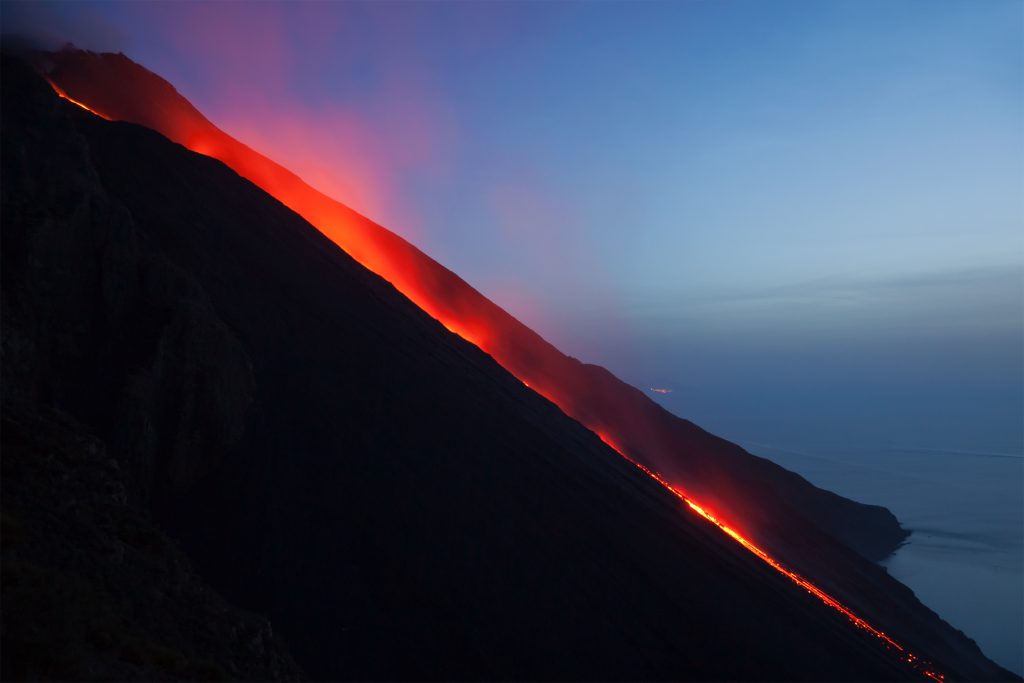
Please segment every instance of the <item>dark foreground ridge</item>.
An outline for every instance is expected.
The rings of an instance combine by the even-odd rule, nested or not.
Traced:
[[[101,120],[56,97],[47,85],[21,65],[4,60],[2,86],[2,257],[4,678],[290,678],[300,673],[323,679],[595,679],[904,680],[914,676],[891,653],[745,552],[572,420],[356,263],[303,220],[218,162],[189,152],[144,127]],[[838,544],[807,537],[808,550],[892,612],[884,628],[935,662],[951,678],[1011,678],[883,572]]]

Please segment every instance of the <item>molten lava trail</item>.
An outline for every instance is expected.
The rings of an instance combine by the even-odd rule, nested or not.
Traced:
[[[873,626],[839,601],[799,574],[789,569],[758,546],[722,521],[714,514],[667,481],[663,476],[633,459],[607,435],[595,430],[603,442],[644,473],[656,481],[687,505],[692,510],[772,568],[831,608],[840,613],[856,627],[874,636],[888,649],[893,651],[916,672],[938,683],[945,683],[945,676],[937,671],[929,662],[910,652],[887,634]],[[390,278],[372,254],[364,253],[357,260],[370,270],[383,277],[441,323],[450,331],[476,346],[500,363],[502,359],[489,351],[482,338],[456,320],[437,311],[413,291],[409,290],[407,283]],[[257,182],[266,192],[305,217],[352,256],[357,256],[333,236],[325,232],[318,221],[291,204],[285,196],[262,183]],[[552,402],[571,418],[573,413],[558,398],[541,388],[529,384],[525,378],[519,377],[524,385]],[[96,116],[108,120],[112,119],[70,96],[50,80],[50,84],[59,96]],[[185,145],[195,152],[218,159],[232,167],[231,160],[220,156],[214,151],[206,149],[197,143]],[[516,375],[512,368],[505,367],[511,374]],[[668,391],[652,388],[652,392]]]
[[[677,487],[669,483],[663,476],[631,458],[605,435],[597,433],[603,442],[636,467],[660,484],[687,505],[690,509],[715,526],[761,560],[818,599],[847,618],[854,626],[869,633],[879,639],[885,646],[898,652],[899,656],[917,672],[939,683],[945,683],[945,675],[937,672],[934,666],[910,652],[884,632],[874,627],[843,604],[807,579],[786,567],[764,550],[718,519],[709,511],[693,500]]]
[[[89,112],[94,115],[107,120],[111,120],[110,118],[91,108],[87,105],[69,96],[68,94],[52,81],[48,81],[49,84],[53,89],[57,95],[66,100]]]

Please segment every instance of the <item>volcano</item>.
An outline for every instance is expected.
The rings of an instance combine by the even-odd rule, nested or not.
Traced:
[[[669,412],[603,368],[568,357],[458,277],[405,240],[306,184],[296,175],[219,130],[167,82],[121,54],[97,54],[81,50],[67,49],[37,56],[38,67],[63,94],[105,118],[142,124],[195,151],[218,159],[305,218],[360,263],[384,278],[430,315],[490,355],[508,371],[590,429],[608,436],[630,457],[682,487],[728,522],[782,555],[790,555],[782,531],[808,527],[833,537],[869,559],[878,560],[892,552],[908,535],[885,508],[857,503],[813,486],[803,478],[708,433]]]
[[[1010,677],[867,558],[885,553],[904,535],[887,511],[843,500],[670,414],[604,370],[569,359],[409,244],[321,194],[212,126],[167,83],[122,56],[66,51],[37,57],[36,64],[73,104],[18,62],[5,60],[3,86],[3,390],[5,457],[4,603],[4,678],[123,678],[228,677],[355,679],[616,679],[901,680],[921,677],[902,649],[890,648],[720,531],[733,527],[778,554],[948,678],[1003,679]],[[33,609],[47,576],[67,596],[65,613]],[[712,510],[720,526],[687,511],[673,487]],[[80,659],[48,661],[61,644],[75,643]],[[58,502],[33,490],[65,491]],[[86,530],[70,535],[67,519]]]

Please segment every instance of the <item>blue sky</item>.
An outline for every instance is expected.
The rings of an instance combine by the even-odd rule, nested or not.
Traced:
[[[1024,323],[1024,4],[1016,1],[751,2],[551,3],[92,3],[4,4],[5,31],[27,30],[94,49],[120,50],[169,79],[216,123],[411,240],[572,354],[605,365],[635,384],[675,389],[656,398],[672,409],[730,437],[783,445],[819,441],[1022,452]]]

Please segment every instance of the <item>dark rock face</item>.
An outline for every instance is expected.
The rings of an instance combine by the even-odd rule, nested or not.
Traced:
[[[30,141],[36,145],[11,148],[8,156],[33,154],[13,163],[38,166],[35,173],[15,167],[4,178],[3,356],[5,375],[4,396],[26,401],[72,406],[89,422],[115,438],[115,450],[133,453],[128,471],[144,500],[154,474],[173,488],[186,485],[214,465],[219,454],[240,436],[254,384],[250,362],[236,338],[215,313],[204,291],[195,278],[152,248],[138,231],[127,208],[109,200],[90,162],[87,141],[74,134],[69,119],[52,117],[57,129]],[[13,118],[4,129],[30,125],[31,107],[11,107],[4,114]],[[34,91],[22,96],[39,99],[31,106],[54,109],[51,93]]]
[[[2,101],[2,317],[5,517],[16,531],[4,534],[4,659],[12,677],[137,678],[199,677],[288,678],[296,671],[263,621],[234,610],[201,584],[163,533],[179,542],[205,580],[232,604],[267,616],[306,673],[324,679],[599,679],[896,680],[913,677],[889,652],[690,513],[671,495],[471,345],[454,336],[292,213],[218,162],[193,154],[145,128],[102,121],[61,100],[21,65],[4,62]],[[827,537],[797,537],[822,564],[841,568],[872,604],[895,604],[884,627],[937,662],[949,676],[999,679],[1009,676],[878,569]],[[75,569],[74,589],[17,591],[7,585],[7,561]],[[48,650],[69,653],[62,670],[49,674],[36,653],[39,632],[63,634]],[[68,627],[45,617],[65,602],[83,605],[81,619]],[[92,614],[117,625],[98,645],[90,639]]]
[[[216,464],[217,454],[240,435],[253,384],[250,366],[237,341],[216,316],[196,281],[145,246],[126,208],[110,201],[90,164],[87,144],[46,89],[25,86],[34,81],[22,66],[5,63],[4,76],[22,87],[5,86],[3,115],[4,171],[3,195],[2,350],[3,678],[155,680],[207,679],[295,679],[303,676],[263,618],[231,608],[192,569],[186,557],[149,518],[147,501],[155,478],[172,491],[186,486]],[[56,408],[71,405],[89,428]]]
[[[65,415],[22,411],[6,403],[2,425],[2,536],[3,644],[2,673],[3,680],[211,680],[254,679],[296,680],[304,676],[278,642],[266,619],[231,607],[196,574],[183,552],[143,514],[128,503],[124,472],[99,441]]]

